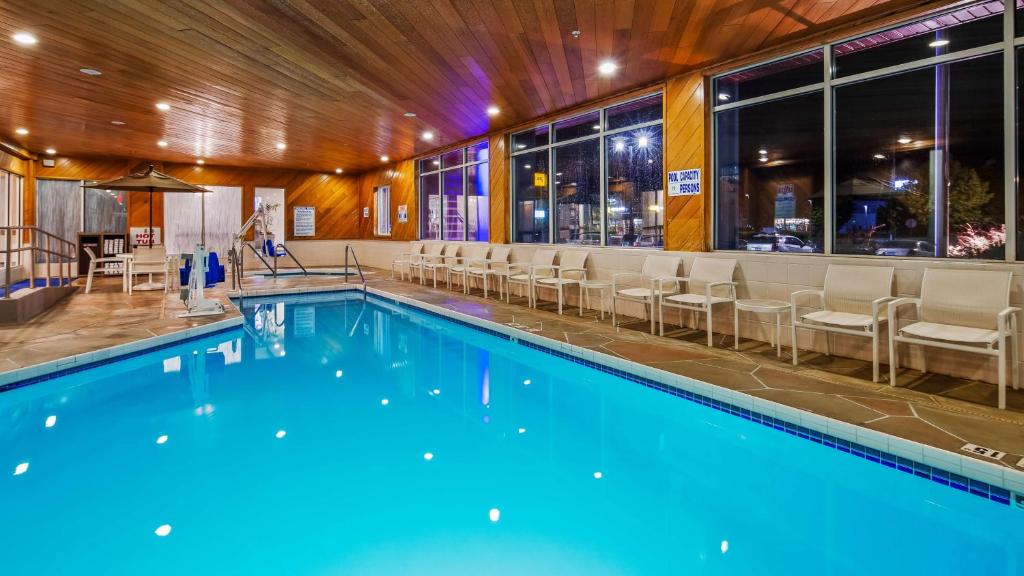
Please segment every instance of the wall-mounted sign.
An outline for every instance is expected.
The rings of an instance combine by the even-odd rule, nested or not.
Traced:
[[[369,207],[363,207],[362,212],[362,214],[364,218],[368,218],[370,213],[369,211]]]
[[[677,196],[699,195],[701,192],[701,170],[698,168],[675,171],[668,172],[668,196],[672,197]]]
[[[537,172],[533,174],[534,184],[535,187],[547,187],[547,174],[542,172]]]
[[[399,223],[408,223],[408,205],[399,205],[397,208],[397,215]]]
[[[310,237],[315,236],[315,207],[309,206],[295,206],[293,209],[293,235],[296,237]]]
[[[140,246],[159,245],[161,236],[161,227],[152,227],[152,239],[149,235],[150,231],[149,227],[130,227],[131,246]]]
[[[796,217],[796,200],[794,184],[780,184],[777,188],[777,192],[775,200],[775,219],[791,219]]]

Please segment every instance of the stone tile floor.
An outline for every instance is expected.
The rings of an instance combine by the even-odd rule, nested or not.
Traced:
[[[911,371],[902,371],[896,388],[870,382],[870,363],[804,352],[800,367],[792,367],[788,351],[777,359],[774,348],[763,342],[741,341],[740,351],[731,350],[732,337],[716,336],[716,348],[707,348],[704,333],[675,328],[664,337],[649,335],[647,321],[636,321],[615,329],[608,318],[601,322],[592,310],[580,318],[574,308],[559,317],[553,303],[542,302],[538,310],[527,309],[523,297],[507,304],[493,297],[485,300],[479,290],[470,295],[391,279],[387,271],[366,269],[368,284],[376,289],[405,296],[503,324],[522,325],[540,335],[844,421],[958,453],[967,442],[1007,452],[999,464],[1024,471],[1018,464],[1024,457],[1024,391],[1008,391],[1008,410],[995,409],[996,388],[993,384]],[[221,317],[181,320],[175,316],[183,308],[176,294],[136,292],[132,297],[120,292],[118,280],[103,280],[87,296],[82,289],[47,312],[21,326],[0,326],[0,372],[195,326]],[[245,295],[339,289],[345,281],[337,277],[245,278]],[[227,299],[230,283],[209,292],[215,297]],[[232,305],[227,317],[239,314]]]

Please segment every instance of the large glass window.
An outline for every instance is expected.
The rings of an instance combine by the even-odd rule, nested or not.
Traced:
[[[512,135],[513,238],[517,242],[627,246],[663,246],[663,198],[662,95],[657,93],[600,110],[594,110]],[[548,144],[549,133],[554,135],[553,143]]]
[[[816,91],[808,94],[732,109],[716,114],[715,148],[717,164],[715,178],[717,185],[716,248],[760,251],[823,252],[824,218],[824,136],[823,92]]]
[[[1004,118],[1005,96],[1017,86],[1004,86],[1004,3],[978,2],[823,48],[827,53],[817,51],[719,76],[714,81],[714,216],[715,248],[877,256],[1007,259],[1007,199],[1016,192],[1006,161],[1015,151],[1005,149],[1004,130],[1014,129],[1012,119]],[[808,54],[830,55],[831,69],[808,60]],[[1023,52],[1016,63],[1018,80],[1024,73]],[[1024,147],[1024,138],[1017,132],[1017,148]],[[1020,231],[1024,219],[1009,222]],[[821,74],[816,82],[812,69]]]
[[[486,140],[467,147],[448,151],[441,155],[420,159],[417,164],[419,175],[420,215],[420,235],[422,239],[464,240],[485,241],[489,240],[489,214],[488,145]]]

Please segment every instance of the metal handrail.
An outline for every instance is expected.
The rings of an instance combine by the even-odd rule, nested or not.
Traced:
[[[354,261],[363,286],[363,297],[366,298],[366,280],[357,257],[354,250],[350,244],[346,244],[345,247],[344,265],[345,271],[345,283],[348,284],[349,272],[349,264],[348,260],[350,252]]]
[[[285,254],[293,260],[300,268],[303,272],[304,276],[308,276],[308,272],[301,262],[297,259],[294,255],[283,243],[278,243],[275,248],[275,277],[276,275],[276,250],[279,248],[283,250]]]
[[[30,252],[29,274],[30,280],[30,287],[35,287],[35,268],[37,251],[45,254],[46,274],[46,283],[49,287],[51,275],[51,255],[58,259],[59,286],[63,286],[66,279],[70,285],[71,277],[71,265],[76,255],[77,245],[73,242],[41,229],[36,226],[1,226],[0,232],[5,240],[5,255],[3,285],[4,291],[3,299],[9,299],[11,295],[11,253]],[[11,249],[12,238],[18,238],[23,231],[29,231],[29,239],[27,244]],[[45,242],[45,247],[36,247],[40,234]],[[51,242],[56,243],[56,250],[52,249]]]

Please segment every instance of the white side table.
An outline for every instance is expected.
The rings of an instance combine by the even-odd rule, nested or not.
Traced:
[[[774,314],[776,326],[774,343],[773,344],[777,349],[777,356],[781,357],[782,352],[781,335],[781,316],[790,310],[790,304],[786,302],[778,300],[762,299],[749,299],[745,300],[736,300],[735,305],[736,311],[734,315],[734,348],[739,349],[739,311],[746,311],[761,314]]]
[[[599,307],[601,320],[604,320],[605,310],[605,299],[606,301],[605,291],[611,289],[611,284],[604,282],[583,280],[579,282],[580,293],[579,310],[579,315],[583,316],[583,298],[586,293],[587,306],[589,309],[590,301],[590,290],[599,290]]]

